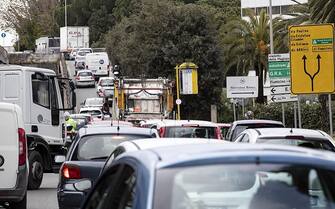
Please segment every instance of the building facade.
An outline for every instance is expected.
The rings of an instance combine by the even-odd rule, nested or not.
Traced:
[[[308,0],[272,0],[272,12],[274,16],[282,15],[286,15],[289,14],[290,8],[291,7],[299,2],[299,3],[303,4],[308,2]],[[259,14],[262,9],[264,9],[268,11],[269,5],[269,0],[241,0],[241,14],[243,18],[246,14],[245,10],[250,9],[254,10],[256,14]]]

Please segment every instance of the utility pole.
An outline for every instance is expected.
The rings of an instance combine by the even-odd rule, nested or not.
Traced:
[[[65,27],[67,27],[67,0],[65,0]]]

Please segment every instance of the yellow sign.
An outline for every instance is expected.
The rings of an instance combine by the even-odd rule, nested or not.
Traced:
[[[322,24],[320,25],[310,25],[292,26],[289,28],[290,52],[291,78],[291,90],[293,94],[307,94],[330,93],[334,92],[335,88],[334,79],[334,26],[331,24]]]
[[[180,93],[184,95],[193,94],[198,94],[198,71],[197,73],[198,66],[193,63],[184,63],[179,66],[180,74],[180,83],[181,81],[180,88]]]

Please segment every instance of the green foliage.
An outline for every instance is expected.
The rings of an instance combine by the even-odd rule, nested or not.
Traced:
[[[267,72],[267,57],[269,53],[268,45],[269,43],[269,18],[267,15],[265,10],[262,10],[258,18],[253,11],[249,10],[248,15],[249,21],[238,18],[236,18],[228,22],[223,28],[221,32],[222,40],[222,44],[224,48],[225,70],[227,74],[230,71],[235,71],[233,75],[246,75],[251,70],[255,70],[259,80],[258,95],[257,101],[260,103],[264,103],[263,89],[264,77]]]
[[[221,48],[219,47],[217,25],[214,19],[214,14],[203,6],[191,4],[182,5],[169,1],[143,1],[142,9],[139,14],[135,14],[127,18],[123,18],[106,37],[106,47],[114,63],[119,63],[124,74],[130,77],[134,76],[153,77],[167,77],[173,79],[175,75],[174,68],[177,64],[181,64],[185,61],[192,61],[199,66],[199,83],[200,91],[198,96],[183,96],[182,115],[183,118],[195,118],[210,119],[210,104],[218,104],[222,85],[222,75]],[[198,113],[193,110],[200,110]]]

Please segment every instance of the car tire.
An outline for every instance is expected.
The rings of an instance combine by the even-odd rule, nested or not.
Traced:
[[[33,190],[35,190],[39,188],[42,182],[44,169],[43,167],[43,163],[42,158],[39,152],[35,151],[32,151],[29,155],[29,167],[30,165],[29,174],[28,185],[28,189]]]
[[[24,197],[21,201],[17,202],[13,202],[9,204],[11,205],[9,205],[11,209],[27,209],[27,195],[26,193]]]

